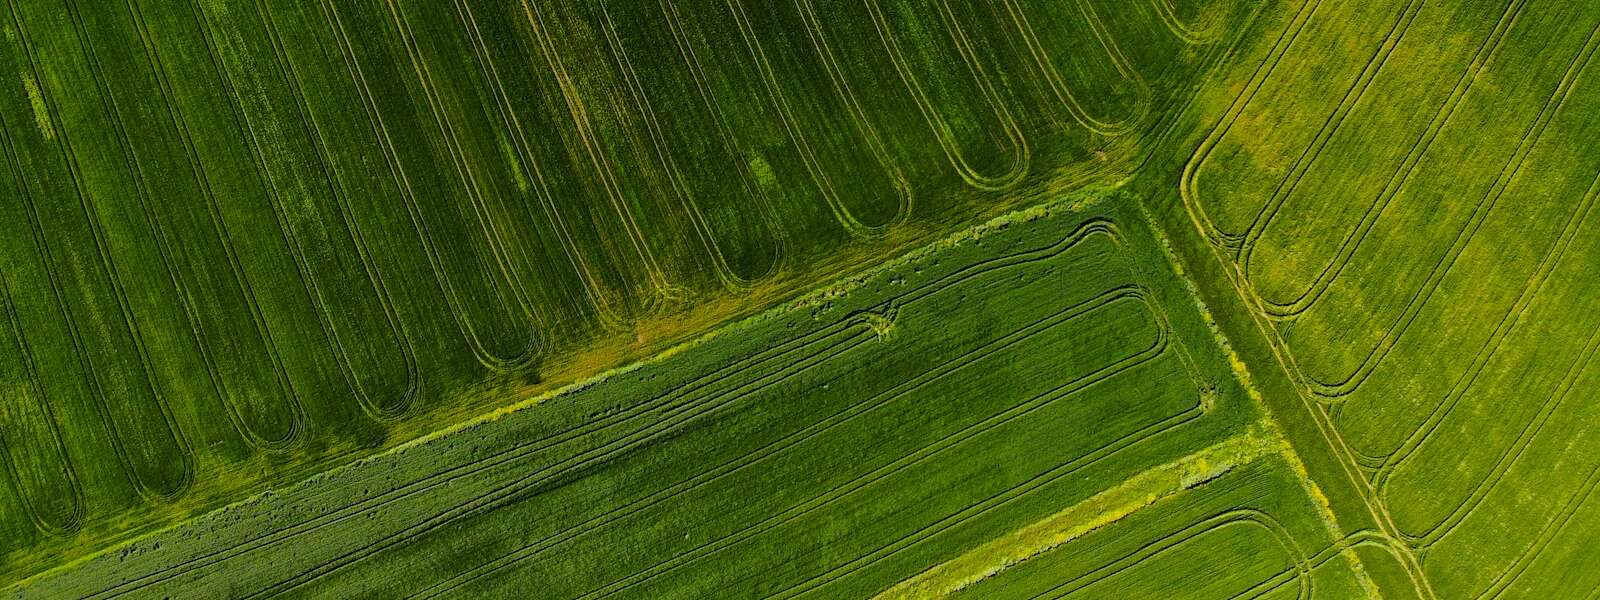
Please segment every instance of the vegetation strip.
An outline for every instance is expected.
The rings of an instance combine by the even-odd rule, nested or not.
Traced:
[[[874,597],[880,599],[943,597],[970,586],[976,582],[1105,526],[1157,502],[1220,476],[1261,456],[1280,451],[1280,442],[1262,437],[1263,433],[1254,431],[1227,440],[1173,462],[1144,471],[1086,500],[996,539],[899,583]]]

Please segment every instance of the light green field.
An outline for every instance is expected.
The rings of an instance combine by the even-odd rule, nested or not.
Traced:
[[[1217,108],[1193,112],[1192,155],[1175,155],[1141,187],[1171,201],[1159,209],[1229,334],[1263,382],[1263,392],[1345,523],[1371,527],[1406,550],[1406,569],[1435,598],[1586,598],[1600,590],[1593,539],[1600,516],[1588,502],[1597,477],[1595,415],[1596,279],[1600,238],[1592,223],[1600,158],[1594,152],[1600,84],[1591,68],[1600,33],[1600,8],[1580,3],[1314,3],[1280,10],[1283,34],[1240,49],[1260,66],[1219,75],[1229,89],[1206,101]]]
[[[488,0],[0,0],[0,279],[0,594],[21,598],[617,598],[1599,598],[1600,373],[1600,231],[1592,226],[1600,184],[1599,4],[1524,0],[1053,0]]]

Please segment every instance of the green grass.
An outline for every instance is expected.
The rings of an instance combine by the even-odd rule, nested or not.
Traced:
[[[1596,443],[1597,260],[1598,8],[1579,3],[1272,0],[676,1],[151,0],[0,0],[0,343],[0,588],[16,597],[930,597],[1599,598]]]

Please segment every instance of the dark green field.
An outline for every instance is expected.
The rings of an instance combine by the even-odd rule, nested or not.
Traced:
[[[1582,2],[1375,0],[679,0],[0,0],[0,347],[0,592],[22,598],[496,597],[605,598],[1600,598],[1600,511],[1587,503],[1599,481],[1600,234],[1590,221],[1600,189],[1600,90],[1588,68],[1600,44],[1600,6]]]

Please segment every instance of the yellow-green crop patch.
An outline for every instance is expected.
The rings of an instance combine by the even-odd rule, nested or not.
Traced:
[[[1156,169],[1144,190],[1172,200],[1159,209],[1233,339],[1245,347],[1244,360],[1272,383],[1262,387],[1325,488],[1342,520],[1392,541],[1423,598],[1592,597],[1600,582],[1593,568],[1595,508],[1588,504],[1597,478],[1593,356],[1597,343],[1595,267],[1600,253],[1594,206],[1600,162],[1592,143],[1600,133],[1600,79],[1593,68],[1600,41],[1600,10],[1589,4],[1522,2],[1400,2],[1291,4],[1263,18],[1281,23],[1281,36],[1254,40],[1223,79],[1228,91],[1186,117],[1197,127],[1167,171]]]

